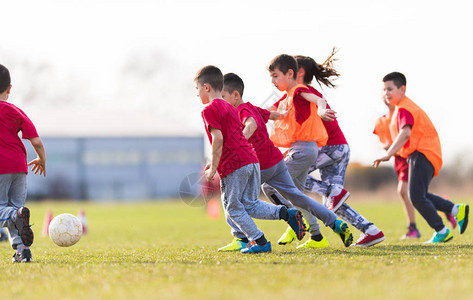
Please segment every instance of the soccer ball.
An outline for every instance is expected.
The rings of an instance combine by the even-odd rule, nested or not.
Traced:
[[[59,246],[64,247],[68,247],[73,245],[77,243],[80,239],[82,235],[82,225],[79,219],[75,216],[71,214],[65,213],[57,216],[52,219],[49,225],[49,236],[54,243]]]

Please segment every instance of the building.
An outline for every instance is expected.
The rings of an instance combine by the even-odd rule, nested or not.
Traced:
[[[47,152],[47,177],[36,175],[30,172],[28,176],[28,193],[31,198],[88,199],[97,200],[118,200],[151,199],[170,197],[178,197],[180,183],[191,174],[200,172],[204,161],[204,142],[203,137],[169,137],[93,137],[67,138],[63,137],[51,138],[42,138]],[[28,154],[28,162],[37,156],[27,140],[25,144]]]

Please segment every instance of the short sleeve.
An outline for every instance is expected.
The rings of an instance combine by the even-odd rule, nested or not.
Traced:
[[[302,93],[312,93],[309,88],[305,87],[298,87],[294,92],[293,98],[294,96],[294,98],[298,96]]]
[[[210,126],[210,127],[221,130],[221,120],[220,115],[217,110],[216,106],[212,105],[208,105],[202,112],[202,115],[204,123],[206,127],[206,128],[210,130],[208,127]]]
[[[250,110],[246,108],[243,108],[239,113],[239,118],[243,125],[249,117],[253,117],[254,119],[254,116]]]
[[[271,112],[269,110],[258,107],[256,107],[257,110],[264,122],[265,123],[267,123],[269,119]]]
[[[412,114],[408,111],[404,109],[400,108],[398,114],[398,118],[399,130],[400,130],[406,126],[408,125],[412,127],[414,123],[414,120]]]
[[[35,127],[33,123],[28,117],[22,110],[18,109],[21,117],[21,125],[20,129],[22,133],[22,137],[23,139],[27,139],[34,138],[39,136]]]

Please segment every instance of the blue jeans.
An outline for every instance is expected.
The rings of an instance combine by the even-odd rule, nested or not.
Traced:
[[[10,234],[10,242],[14,250],[19,246],[24,246],[18,233],[15,223],[18,208],[24,206],[27,194],[27,182],[25,173],[12,173],[8,174],[0,174],[0,227],[7,227]]]
[[[252,218],[271,220],[279,220],[279,213],[282,206],[278,206],[258,199],[260,191],[260,173],[259,164],[250,164],[236,170],[225,177],[221,179],[221,198],[225,214],[226,220],[230,227],[233,235],[238,238],[247,238],[252,241],[256,240],[263,236],[263,232],[256,225]]]

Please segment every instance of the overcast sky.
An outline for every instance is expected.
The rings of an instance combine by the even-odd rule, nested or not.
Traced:
[[[14,87],[10,101],[21,106],[37,125],[40,135],[109,134],[118,135],[174,133],[204,134],[200,114],[201,106],[192,81],[196,69],[208,64],[215,64],[224,72],[236,72],[246,83],[244,99],[258,105],[266,105],[267,98],[274,99],[276,90],[272,85],[266,66],[273,57],[281,53],[307,55],[322,63],[335,45],[339,49],[337,67],[342,75],[336,89],[322,89],[332,107],[338,112],[339,121],[352,149],[352,161],[369,164],[382,153],[372,132],[375,119],[387,111],[381,100],[381,78],[391,71],[401,71],[407,76],[407,95],[421,106],[431,117],[440,135],[446,162],[451,162],[462,153],[466,159],[473,148],[471,133],[473,123],[470,114],[473,98],[470,93],[473,45],[471,35],[473,21],[469,1],[350,1],[233,1],[81,0],[40,1],[26,0],[2,3],[0,53],[0,62],[11,69]]]

